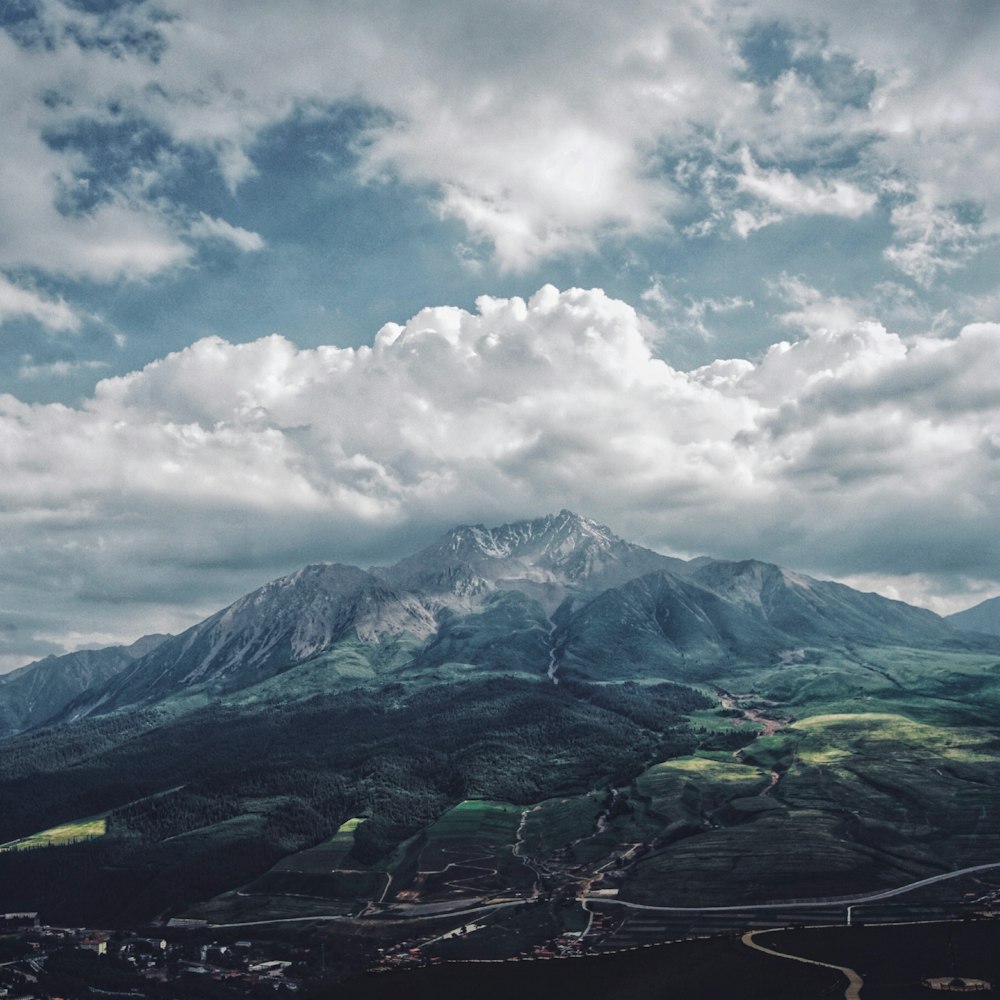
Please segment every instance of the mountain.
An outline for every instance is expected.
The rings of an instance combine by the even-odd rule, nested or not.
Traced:
[[[268,584],[132,662],[104,683],[98,679],[63,711],[64,721],[191,696],[215,698],[249,690],[271,701],[286,702],[362,683],[437,683],[452,677],[495,673],[518,674],[537,679],[576,676],[593,680],[655,679],[707,679],[802,659],[807,650],[845,649],[852,644],[948,649],[981,648],[988,640],[965,634],[933,613],[757,561],[729,562],[702,557],[687,563],[626,542],[602,525],[565,509],[555,515],[489,528],[479,525],[457,527],[425,549],[390,566],[369,569],[329,563],[311,565]]]
[[[518,590],[537,600],[551,612],[570,594],[595,592],[655,570],[684,571],[685,562],[621,540],[608,527],[564,509],[555,515],[488,528],[482,525],[456,527],[426,549],[389,567],[375,568],[371,571],[398,588],[420,592],[452,606],[473,606],[494,590]]]
[[[41,725],[54,718],[71,702],[85,691],[99,687],[167,639],[165,635],[147,635],[131,644],[76,652],[59,656],[52,655],[0,676],[0,738]]]
[[[753,560],[734,562],[712,560],[701,565],[689,575],[692,582],[709,589],[748,616],[763,622],[787,636],[805,642],[837,640],[883,644],[896,642],[905,645],[929,646],[963,644],[953,627],[935,613],[872,593],[864,593],[835,582],[817,580],[774,565]]]
[[[295,664],[309,659],[349,637],[376,644],[383,636],[407,632],[423,639],[435,633],[435,621],[416,597],[398,593],[370,573],[353,566],[323,563],[311,565],[265,585],[177,636],[172,637],[103,686],[94,687],[70,706],[66,717],[73,720],[98,710],[105,712],[125,706],[149,703],[197,689],[213,695],[235,691],[263,681]]]
[[[731,562],[701,559],[681,577],[665,572],[650,574],[605,591],[575,611],[558,632],[562,663],[592,679],[661,676],[692,679],[718,677],[744,667],[766,667],[790,658],[801,659],[807,650],[854,644],[874,646],[898,644],[914,648],[951,649],[983,648],[982,641],[966,636],[932,612],[831,582],[820,581],[759,561]]]
[[[370,650],[392,637],[406,636],[427,648],[413,653],[416,670],[470,660],[482,668],[544,674],[548,662],[550,615],[569,595],[590,596],[610,585],[656,569],[683,568],[684,562],[623,541],[604,526],[566,510],[558,514],[490,529],[480,525],[458,527],[422,551],[389,567],[360,568],[338,564],[314,564],[270,583],[170,640],[104,685],[96,684],[65,709],[66,721],[198,691],[213,696],[251,687],[350,642]]]
[[[1000,597],[989,599],[963,611],[947,616],[947,620],[956,627],[961,629],[995,635],[1000,635]]]

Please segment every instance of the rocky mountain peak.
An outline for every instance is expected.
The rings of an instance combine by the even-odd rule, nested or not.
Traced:
[[[387,568],[372,571],[395,586],[464,596],[477,595],[517,582],[552,588],[609,585],[650,571],[675,568],[682,563],[622,540],[604,525],[563,508],[559,513],[489,528],[482,524],[457,527],[417,554]]]

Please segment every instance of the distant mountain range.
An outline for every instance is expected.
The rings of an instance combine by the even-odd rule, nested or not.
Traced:
[[[439,679],[444,666],[538,677],[622,680],[630,677],[702,680],[735,670],[808,657],[833,644],[894,644],[925,648],[981,648],[986,640],[962,632],[963,627],[989,632],[986,613],[991,602],[946,620],[929,611],[755,561],[679,560],[624,541],[600,524],[565,509],[556,515],[489,528],[482,525],[456,527],[430,546],[390,567],[361,568],[334,563],[313,564],[264,586],[179,635],[148,637],[132,645],[46,658],[0,680],[0,736],[54,721],[68,721],[182,697],[231,695],[289,673],[280,686],[286,698],[381,676]],[[350,647],[355,669],[330,664]],[[301,667],[302,689],[298,692],[292,675]]]
[[[0,738],[40,725],[56,716],[84,691],[98,688],[128,666],[154,649],[169,636],[148,634],[131,644],[92,650],[84,650],[60,656],[50,656],[0,676]]]

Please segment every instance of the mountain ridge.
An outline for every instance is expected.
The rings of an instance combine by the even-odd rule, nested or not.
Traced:
[[[216,699],[255,688],[287,673],[287,681],[267,687],[268,697],[297,697],[296,680],[311,675],[302,692],[341,688],[346,684],[439,680],[455,674],[505,672],[555,680],[558,672],[591,680],[641,678],[702,680],[737,669],[770,667],[831,646],[893,644],[927,648],[992,648],[994,640],[966,633],[930,611],[756,560],[675,559],[623,540],[604,525],[565,509],[558,513],[489,528],[481,524],[457,526],[420,551],[389,566],[365,569],[335,562],[312,563],[268,583],[77,693],[63,708],[33,723],[62,722],[191,695]],[[379,646],[403,643],[392,655],[380,653]]]
[[[946,616],[946,620],[963,629],[995,635],[1000,635],[1000,596],[986,600],[970,608]]]
[[[106,682],[170,637],[166,635],[153,634],[144,636],[130,644],[83,650],[61,655],[51,655],[0,676],[0,739],[45,723],[58,714],[85,691]]]

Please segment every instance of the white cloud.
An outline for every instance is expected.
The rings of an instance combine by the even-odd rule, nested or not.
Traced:
[[[0,325],[10,318],[30,317],[52,331],[63,332],[76,332],[80,326],[80,318],[72,308],[61,298],[47,298],[32,289],[19,286],[0,274]]]
[[[642,301],[655,312],[661,324],[669,330],[672,340],[680,333],[686,333],[705,341],[713,340],[715,335],[711,327],[712,321],[717,315],[754,308],[754,302],[741,296],[705,297],[699,298],[687,293],[672,291],[669,282],[661,278],[655,278],[641,296]]]
[[[676,550],[736,557],[756,556],[831,575],[880,573],[887,580],[918,574],[956,589],[999,576],[1000,407],[993,374],[1000,369],[1000,325],[969,325],[958,338],[905,341],[872,320],[811,329],[801,341],[774,345],[760,362],[720,361],[685,374],[651,355],[649,327],[630,307],[599,292],[545,288],[528,300],[482,298],[474,315],[455,308],[427,308],[405,324],[383,327],[370,348],[300,350],[279,335],[240,346],[209,338],[126,376],[106,379],[80,408],[0,400],[0,529],[4,599],[8,612],[50,610],[37,634],[116,623],[123,638],[207,611],[278,572],[319,557],[368,560],[450,523],[501,519],[569,506],[605,520],[627,536]]]
[[[740,156],[742,172],[737,181],[737,188],[778,209],[778,213],[764,215],[762,219],[749,220],[745,211],[734,222],[734,229],[744,238],[752,230],[781,219],[783,214],[832,215],[855,219],[871,211],[875,206],[877,199],[875,195],[861,190],[855,185],[839,180],[830,181],[819,178],[809,182],[802,180],[789,171],[763,170],[755,163],[748,149],[744,146]]]
[[[34,379],[50,377],[64,377],[80,371],[97,370],[109,367],[106,362],[90,360],[78,361],[72,361],[64,360],[46,363],[36,363],[28,355],[22,362],[18,369],[18,377],[25,379]]]
[[[962,221],[954,206],[943,206],[935,203],[932,196],[925,192],[920,196],[893,207],[891,217],[896,235],[895,242],[884,251],[885,258],[920,285],[929,287],[939,275],[955,271],[965,264],[983,245],[978,222]]]
[[[52,44],[24,51],[0,35],[0,98],[5,125],[4,190],[19,192],[0,212],[0,266],[35,266],[103,280],[119,276],[147,276],[187,260],[184,208],[152,195],[160,164],[118,182],[114,199],[82,217],[60,215],[52,206],[81,166],[79,153],[54,150],[40,138],[47,130],[82,119],[104,121],[130,114],[163,128],[173,141],[207,150],[233,191],[254,172],[255,143],[267,127],[339,102],[357,102],[380,111],[357,146],[360,175],[372,182],[393,176],[426,189],[443,215],[457,218],[507,268],[524,268],[555,254],[588,251],[605,237],[657,233],[690,207],[662,160],[704,156],[725,178],[705,219],[685,222],[687,233],[713,226],[720,209],[740,236],[792,214],[819,213],[857,219],[872,210],[876,178],[899,173],[910,192],[930,192],[931,211],[965,198],[986,206],[985,232],[1000,226],[1000,197],[990,179],[1000,168],[1000,104],[991,81],[1000,16],[964,7],[952,14],[905,0],[886,0],[877,13],[851,2],[813,16],[787,0],[756,0],[748,5],[702,0],[671,4],[637,0],[608,5],[589,0],[572,7],[491,0],[468,9],[440,0],[419,4],[388,0],[363,5],[290,0],[278,6],[261,0],[169,0],[155,7],[171,16],[157,21],[142,5],[92,16],[56,0],[45,0]],[[863,102],[796,67],[769,83],[752,82],[738,49],[743,32],[773,16],[795,30],[797,57],[842,69],[875,89]],[[793,163],[861,145],[867,149],[853,167],[818,164],[805,175]],[[136,39],[155,32],[163,39],[154,61],[114,37]],[[917,268],[905,238],[894,260],[910,274]],[[73,33],[105,42],[84,48],[67,41]],[[740,192],[761,202],[754,210],[730,201]],[[244,249],[254,249],[252,234],[228,233]],[[734,173],[733,151],[743,147],[743,169]],[[69,103],[41,100],[54,92],[69,96]],[[762,171],[748,150],[776,167]],[[892,25],[892,31],[869,31],[873,21]],[[912,225],[899,213],[901,231]]]
[[[7,35],[0,31],[0,118],[4,123],[4,148],[0,165],[0,266],[6,269],[34,269],[51,274],[106,281],[122,278],[143,278],[186,261],[191,251],[175,234],[173,224],[159,205],[148,199],[140,184],[120,187],[86,213],[60,211],[61,198],[78,183],[74,178],[82,163],[79,156],[55,150],[43,138],[46,131],[73,116],[95,113],[114,91],[92,80],[94,73],[109,57],[98,52],[86,54],[68,45],[56,51],[30,51],[17,47]],[[79,103],[49,108],[41,101],[44,94],[59,84],[78,90]]]
[[[245,252],[254,252],[262,249],[265,245],[263,238],[257,233],[233,225],[223,219],[211,217],[202,211],[197,219],[189,228],[189,234],[196,239],[217,240],[230,243],[238,249]]]

